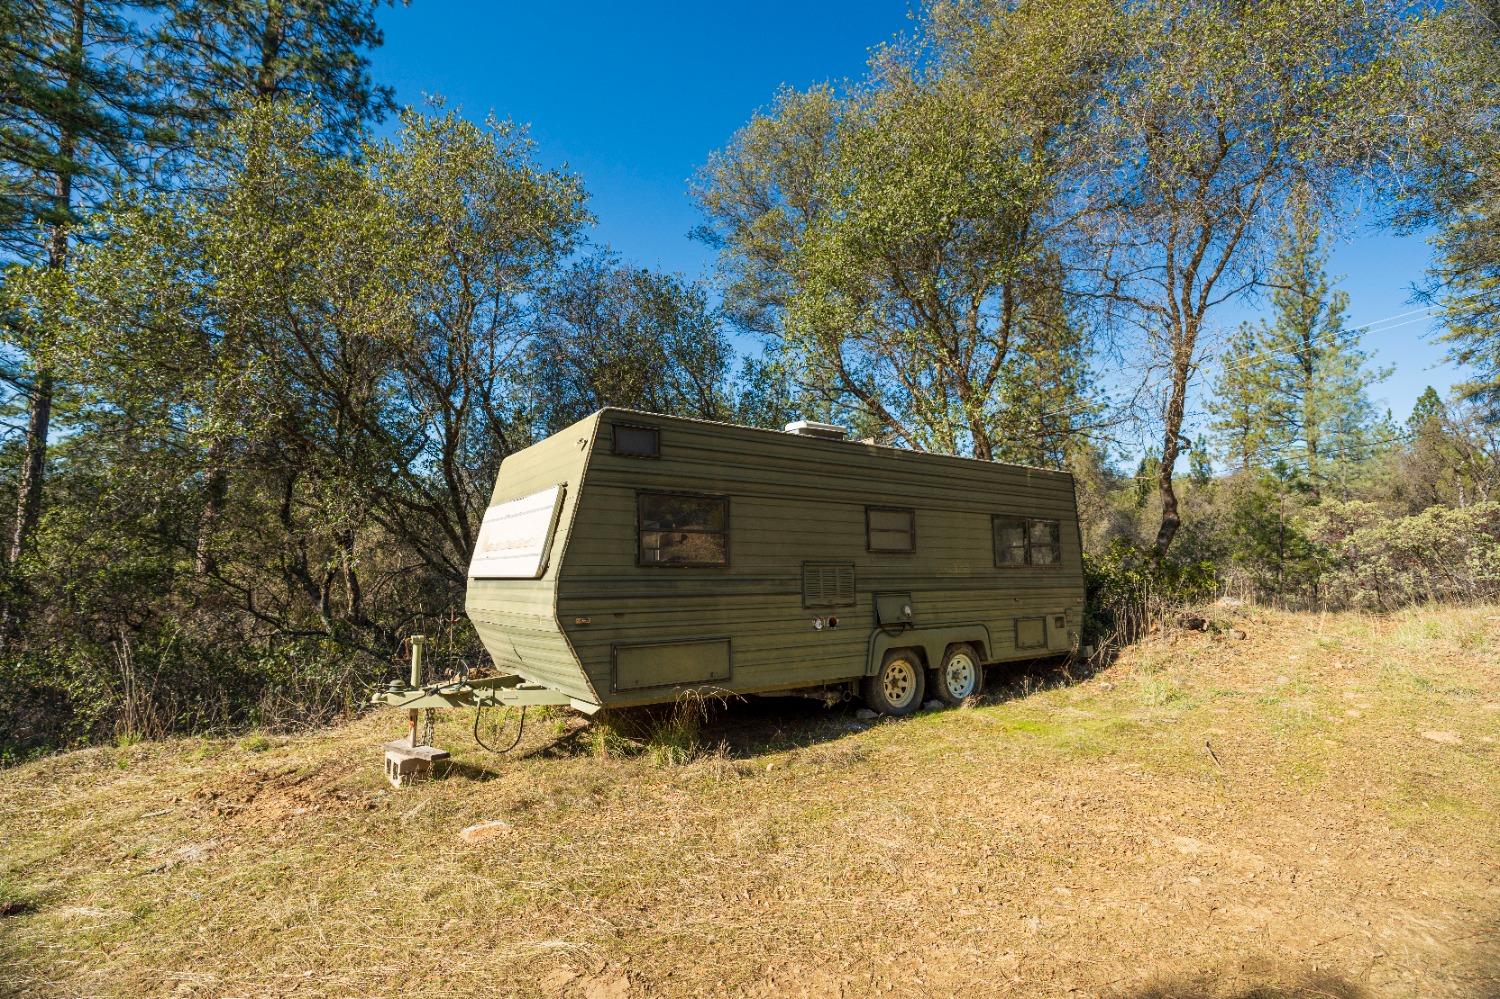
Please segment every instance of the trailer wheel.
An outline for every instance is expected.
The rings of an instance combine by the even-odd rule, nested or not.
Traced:
[[[879,671],[874,675],[863,679],[863,697],[869,708],[879,713],[895,716],[905,716],[915,711],[922,705],[925,686],[925,671],[913,652],[906,650],[893,650],[886,653]]]
[[[980,692],[983,686],[983,668],[976,650],[969,644],[960,644],[952,647],[947,651],[939,668],[933,672],[930,684],[934,696],[949,705],[956,705]]]

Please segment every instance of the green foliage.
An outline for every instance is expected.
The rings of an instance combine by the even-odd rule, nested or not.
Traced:
[[[1446,406],[1430,387],[1419,399],[1407,423],[1408,438],[1404,446],[1391,454],[1378,489],[1369,494],[1391,504],[1402,513],[1414,513],[1434,505],[1463,507],[1476,500],[1483,501],[1500,494],[1500,426],[1487,419],[1487,407],[1464,402]]]
[[[1418,398],[1406,423],[1408,431],[1414,434],[1419,434],[1441,424],[1446,414],[1445,408],[1441,398],[1434,388],[1429,385]]]
[[[793,382],[793,375],[783,357],[768,352],[758,356],[743,357],[737,378],[734,422],[770,429],[779,429],[799,418],[837,420],[836,416],[825,412],[803,393],[799,393]]]
[[[1325,599],[1332,604],[1385,610],[1418,602],[1494,600],[1500,593],[1500,502],[1485,502],[1459,509],[1435,506],[1409,517],[1387,518],[1372,503],[1357,501],[1346,503],[1326,503],[1310,512],[1308,534],[1330,551],[1324,579]]]
[[[1474,376],[1465,387],[1466,398],[1483,406],[1492,421],[1500,412],[1500,132],[1495,123],[1500,104],[1500,10],[1492,0],[1443,3],[1425,17],[1413,18],[1405,33],[1404,68],[1399,87],[1402,120],[1408,124],[1405,169],[1397,192],[1402,221],[1412,229],[1429,232],[1436,251],[1428,294],[1440,303],[1445,339],[1457,361],[1472,366]]]
[[[1280,465],[1291,467],[1314,492],[1335,484],[1347,489],[1352,470],[1370,456],[1379,428],[1366,390],[1390,373],[1366,371],[1368,355],[1357,347],[1358,339],[1342,326],[1348,295],[1331,289],[1325,269],[1327,252],[1314,207],[1304,191],[1293,199],[1289,214],[1280,227],[1279,250],[1270,275],[1274,321],[1242,325],[1224,359],[1210,406],[1224,457],[1234,468],[1255,473]]]
[[[1102,550],[1084,553],[1086,597],[1084,643],[1091,644],[1132,641],[1163,615],[1175,607],[1200,603],[1213,598],[1219,586],[1217,570],[1212,561],[1175,558],[1159,559],[1149,548],[1118,539]]]
[[[22,643],[25,674],[70,705],[45,732],[16,738],[54,743],[105,737],[113,724],[164,731],[327,718],[345,710],[420,614],[439,615],[457,603],[480,512],[502,456],[531,439],[530,414],[511,403],[527,300],[572,247],[587,217],[576,177],[535,167],[524,132],[504,122],[477,126],[451,114],[405,113],[400,131],[354,158],[318,153],[319,116],[303,107],[263,104],[248,108],[215,139],[219,156],[199,161],[183,188],[118,198],[65,268],[16,274],[10,291],[28,308],[54,317],[37,349],[83,400],[53,458],[54,475],[37,549],[16,567],[39,597]],[[123,693],[121,656],[128,654],[139,685]]]
[[[359,143],[367,124],[395,110],[393,90],[371,81],[368,52],[384,43],[375,15],[385,0],[171,0],[145,48],[146,72],[164,82],[182,138],[179,148],[196,155],[212,149],[214,130],[232,118],[243,103],[294,100],[320,109],[318,142],[332,151]]]
[[[1047,239],[1080,105],[1068,98],[1079,93],[1087,55],[1047,24],[1057,5],[1040,12],[1029,5],[1000,16],[1019,45],[1008,60],[996,46],[966,56],[935,41],[936,52],[892,50],[875,61],[868,81],[842,95],[828,87],[780,94],[770,111],[757,116],[700,172],[695,189],[729,278],[728,309],[745,327],[770,335],[786,366],[824,405],[855,410],[852,421],[901,446],[1031,462],[1058,461],[1093,407],[1084,401],[1088,331],[1067,288],[1061,257]],[[929,58],[943,62],[946,72],[927,73]]]
[[[1323,566],[1320,548],[1307,537],[1301,518],[1305,496],[1283,476],[1263,474],[1240,476],[1230,502],[1229,574],[1241,593],[1266,601],[1288,600],[1295,602],[1309,597],[1316,598],[1319,578]]]
[[[0,256],[34,263],[59,254],[54,235],[76,221],[76,203],[79,195],[98,196],[120,171],[134,170],[140,142],[150,140],[165,109],[130,63],[142,40],[137,21],[141,5],[118,0],[36,1],[4,4],[0,12],[0,93],[4,94],[5,112],[0,117]]]
[[[599,253],[578,261],[557,277],[541,296],[538,330],[527,346],[528,389],[538,399],[536,417],[545,432],[555,431],[606,405],[705,419],[727,419],[732,413],[726,391],[733,350],[701,284],[623,264],[614,253]]]

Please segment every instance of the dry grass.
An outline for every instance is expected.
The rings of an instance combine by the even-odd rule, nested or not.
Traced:
[[[1500,786],[1500,608],[1365,615],[1246,614],[1247,640],[1181,633],[1134,647],[1110,670],[1077,685],[1045,685],[997,674],[980,705],[869,726],[802,701],[731,705],[700,728],[695,752],[597,756],[589,728],[565,716],[530,724],[519,758],[489,759],[470,744],[464,716],[444,721],[437,742],[455,751],[454,771],[441,781],[398,793],[384,787],[377,746],[401,727],[390,713],[311,737],[173,741],[66,754],[0,774],[0,992],[20,996],[474,996],[961,995],[1178,997],[1336,996],[1494,996],[1500,993]],[[498,835],[475,847],[459,843],[462,827],[498,818]]]

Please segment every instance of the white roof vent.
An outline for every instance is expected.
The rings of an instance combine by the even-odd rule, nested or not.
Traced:
[[[788,433],[801,436],[830,440],[845,440],[848,434],[847,428],[836,425],[805,420],[799,420],[785,425],[784,430]]]

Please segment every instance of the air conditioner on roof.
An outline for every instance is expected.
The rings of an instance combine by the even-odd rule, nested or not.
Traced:
[[[799,420],[785,425],[784,431],[791,434],[830,440],[845,440],[848,434],[847,428],[836,425],[805,420]]]

